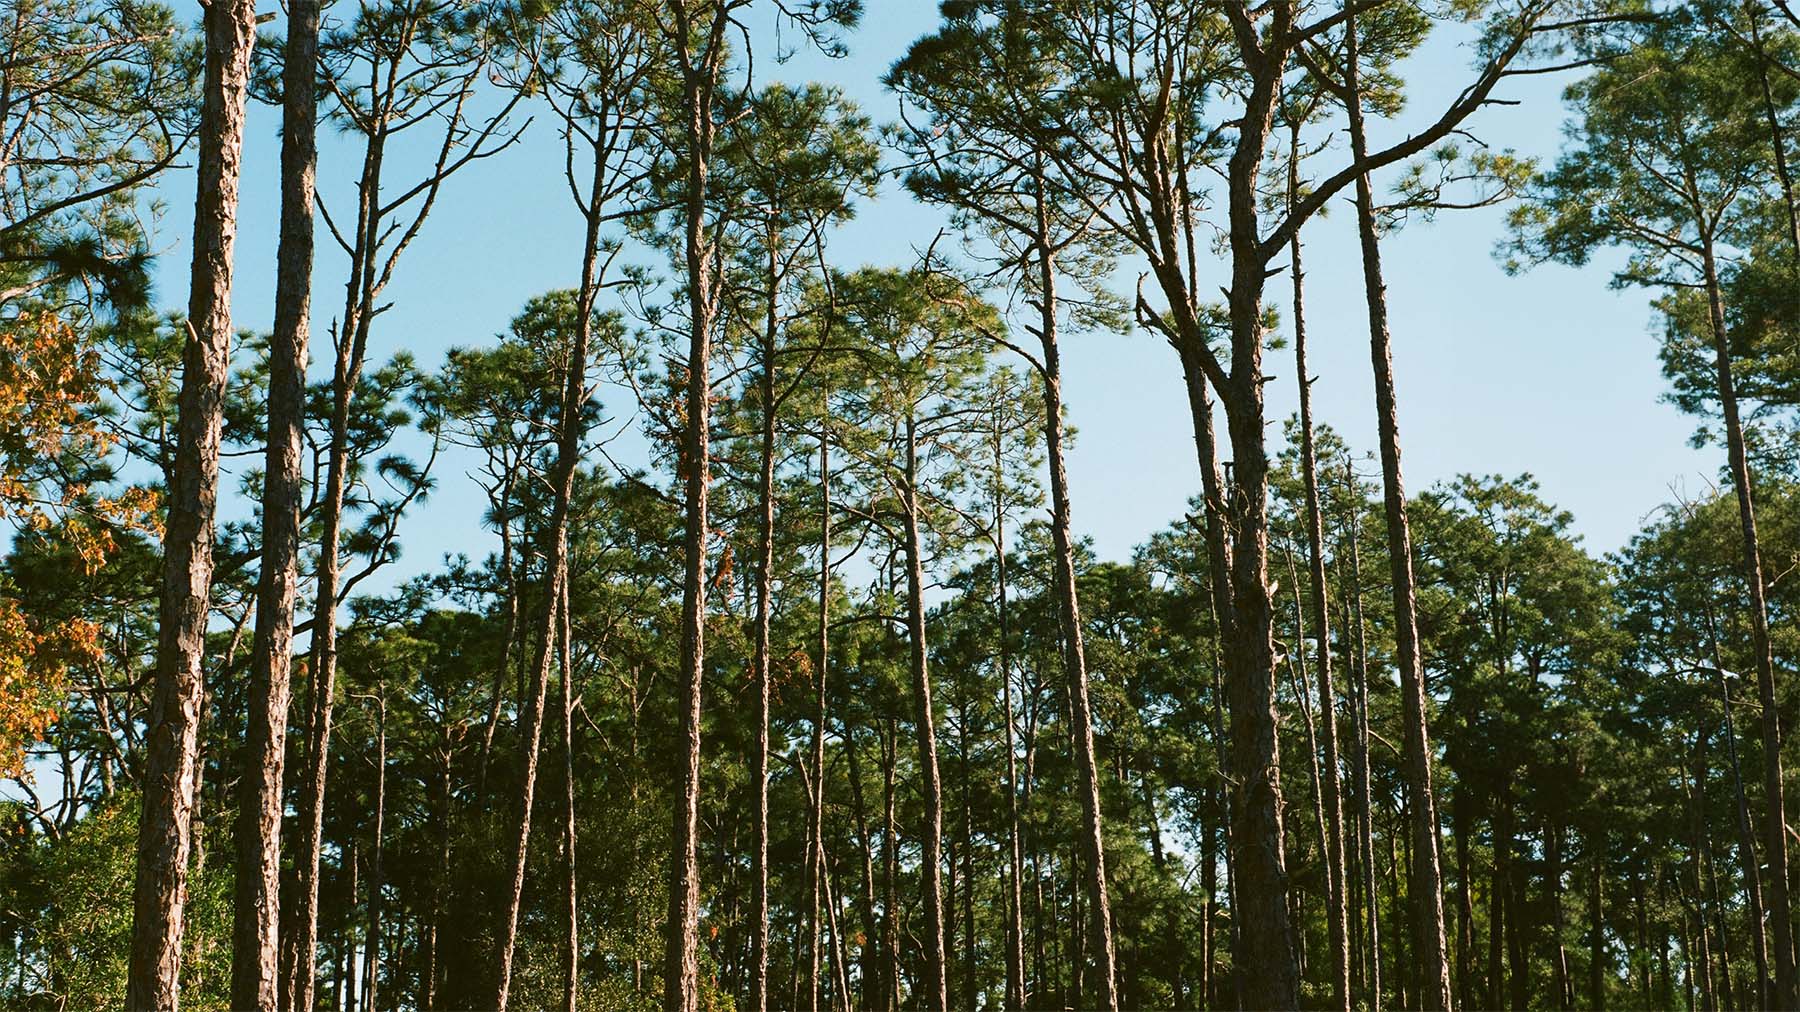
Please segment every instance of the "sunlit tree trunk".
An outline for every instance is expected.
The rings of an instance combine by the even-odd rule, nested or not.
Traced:
[[[234,1009],[275,1012],[279,998],[280,898],[280,841],[291,688],[292,645],[298,578],[305,386],[313,257],[316,119],[315,68],[320,15],[318,0],[294,0],[290,5],[284,60],[280,232],[277,251],[276,310],[268,357],[268,415],[262,503],[262,544],[250,684],[251,692],[237,827],[231,999]]]
[[[157,656],[141,779],[142,803],[136,852],[132,930],[125,1005],[131,1011],[161,1012],[177,1008],[193,820],[199,729],[204,692],[203,660],[213,572],[212,557],[223,403],[232,333],[230,301],[250,57],[255,35],[255,7],[249,0],[217,0],[203,8],[205,55],[187,338],[184,344],[174,467],[167,495],[160,591]]]

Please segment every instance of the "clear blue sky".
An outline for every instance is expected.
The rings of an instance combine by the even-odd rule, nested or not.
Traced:
[[[1502,211],[1453,212],[1395,235],[1385,243],[1406,477],[1413,492],[1462,472],[1537,475],[1546,498],[1571,511],[1591,551],[1620,547],[1675,486],[1699,490],[1716,471],[1718,453],[1686,446],[1693,422],[1665,403],[1646,293],[1610,290],[1608,260],[1583,270],[1549,267],[1507,278],[1490,252],[1502,232]],[[541,114],[520,145],[453,178],[386,296],[395,306],[375,323],[371,360],[406,347],[432,367],[449,347],[491,341],[529,296],[575,283],[580,234],[561,175],[561,144]],[[1065,352],[1070,419],[1080,432],[1070,458],[1075,525],[1104,558],[1124,559],[1145,537],[1179,517],[1198,480],[1182,387],[1171,350],[1145,333],[1080,337]],[[1307,227],[1308,318],[1318,417],[1363,450],[1374,446],[1372,388],[1354,218],[1342,202]],[[879,122],[895,118],[895,101],[878,84],[882,73],[937,17],[931,0],[875,0],[844,61],[803,55],[782,66],[760,55],[758,78],[837,83]],[[238,327],[270,327],[278,201],[278,113],[259,106],[251,112],[241,204],[234,312]],[[446,552],[488,552],[478,525],[482,505],[460,457],[442,466],[436,498],[402,528],[406,554],[394,577],[433,569]],[[890,189],[832,241],[839,263],[905,264],[937,232],[943,217]],[[1491,146],[1552,158],[1565,116],[1558,81],[1528,77],[1502,87],[1520,105],[1489,107],[1471,126]],[[1430,45],[1407,65],[1410,109],[1372,139],[1394,138],[1455,96],[1469,72],[1470,52],[1449,38]],[[171,308],[185,304],[193,175],[182,171],[161,184],[169,210],[160,230],[159,298]],[[321,226],[314,320],[314,372],[328,369],[324,331],[341,304],[345,262]],[[330,140],[322,144],[319,185],[334,209],[344,208],[357,167],[354,150]],[[1295,406],[1292,364],[1284,350],[1270,359],[1272,439]],[[1276,281],[1269,294],[1286,319],[1285,281]],[[194,0],[180,0],[178,11],[198,19]]]

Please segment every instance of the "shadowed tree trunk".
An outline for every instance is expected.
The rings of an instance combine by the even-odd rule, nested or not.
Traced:
[[[198,736],[204,692],[203,659],[213,571],[212,556],[223,404],[231,337],[230,300],[250,56],[254,41],[255,5],[247,0],[219,0],[204,7],[205,58],[187,334],[184,344],[174,466],[167,495],[155,678],[144,747],[141,812],[137,842],[126,1009],[159,1012],[177,1007],[197,768]]]

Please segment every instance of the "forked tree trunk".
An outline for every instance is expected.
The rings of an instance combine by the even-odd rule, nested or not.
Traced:
[[[280,234],[278,244],[274,326],[269,346],[268,417],[262,504],[263,539],[252,650],[251,691],[237,823],[231,1002],[234,1009],[275,1012],[279,998],[281,827],[291,685],[292,645],[298,578],[305,386],[313,257],[317,113],[315,75],[319,20],[319,0],[292,0],[284,55]]]
[[[1387,307],[1371,182],[1366,171],[1355,180],[1357,214],[1369,321],[1392,594],[1395,619],[1396,662],[1401,678],[1406,782],[1412,819],[1412,864],[1409,889],[1420,1006],[1430,1012],[1442,1012],[1453,1007],[1442,892],[1441,845],[1432,778],[1432,761],[1427,712],[1428,703],[1418,633],[1415,579],[1401,459]],[[1356,16],[1346,18],[1346,100],[1353,155],[1358,164],[1368,160],[1361,102]]]
[[[204,7],[205,63],[187,336],[184,346],[175,461],[168,492],[159,609],[159,633],[154,687],[146,734],[126,1002],[132,1012],[174,1010],[178,1002],[200,720],[204,691],[203,659],[213,571],[212,558],[223,404],[231,339],[230,297],[250,58],[255,36],[255,6],[250,0],[216,0]]]

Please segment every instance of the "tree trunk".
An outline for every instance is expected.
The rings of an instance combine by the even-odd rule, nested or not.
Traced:
[[[209,613],[222,410],[231,338],[230,297],[250,56],[254,40],[255,5],[245,0],[217,0],[204,8],[205,64],[187,339],[184,345],[175,464],[168,492],[161,579],[156,672],[147,732],[133,898],[133,922],[126,997],[127,1009],[160,1012],[177,1008],[197,758],[206,628]]]
[[[1006,760],[1006,782],[1008,856],[1005,1008],[1010,1012],[1019,1012],[1025,1008],[1027,999],[1024,973],[1022,863],[1018,774],[1015,735],[1015,714],[1012,690],[1012,666],[1007,551],[1002,485],[1003,477],[1000,439],[997,434],[994,445],[995,485],[995,533],[998,636],[998,664],[1001,686],[1003,741]]]
[[[761,371],[757,381],[761,404],[759,424],[758,516],[753,645],[753,673],[758,695],[756,746],[752,764],[755,834],[752,856],[752,932],[749,1012],[767,1012],[769,921],[768,874],[769,823],[768,792],[770,735],[770,637],[774,546],[775,388],[773,371],[777,336],[777,255],[773,228],[769,230],[765,326],[760,338]],[[806,857],[809,874],[813,857],[810,851]]]
[[[685,419],[681,464],[684,481],[684,554],[679,681],[684,760],[674,805],[670,857],[669,904],[665,935],[664,1005],[666,1012],[697,1012],[699,982],[698,943],[699,892],[698,835],[702,693],[705,664],[705,629],[710,469],[710,363],[716,300],[712,247],[705,225],[714,130],[713,105],[728,18],[720,3],[713,3],[704,47],[696,54],[692,47],[695,29],[685,3],[670,3],[674,24],[673,42],[682,49],[682,79],[685,119],[684,254],[687,283],[689,338]]]
[[[1753,482],[1736,395],[1721,290],[1711,237],[1703,245],[1703,264],[1718,387],[1741,526],[1744,576],[1750,595],[1749,609],[1762,719],[1765,795],[1765,849],[1769,867],[1768,899],[1775,954],[1775,1008],[1800,1008],[1800,993],[1797,988],[1789,891],[1784,792],[1780,750],[1782,741],[1760,547],[1754,503]]]
[[[375,806],[371,838],[371,850],[368,892],[368,924],[365,942],[364,971],[367,980],[363,1004],[366,1012],[379,1012],[379,976],[382,956],[381,935],[383,923],[384,843],[386,805],[386,768],[387,764],[386,703],[382,687],[377,687],[377,730]]]
[[[1065,679],[1070,705],[1083,822],[1079,837],[1088,875],[1096,965],[1096,1008],[1118,1012],[1116,959],[1107,882],[1102,811],[1095,756],[1095,746],[1078,589],[1074,566],[1071,510],[1065,457],[1055,267],[1049,242],[1039,239],[1039,334],[1043,354],[1046,454],[1051,490],[1051,522]],[[1048,233],[1048,214],[1039,185],[1036,205],[1040,235]]]
[[[1366,631],[1362,602],[1362,583],[1358,513],[1361,508],[1361,496],[1351,462],[1346,458],[1343,464],[1349,514],[1346,540],[1349,559],[1349,602],[1353,639],[1350,645],[1350,673],[1355,714],[1356,743],[1353,773],[1353,787],[1358,799],[1358,831],[1359,849],[1363,857],[1363,904],[1365,908],[1367,968],[1365,986],[1367,1007],[1379,1009],[1381,1002],[1381,934],[1373,838],[1374,826],[1373,786],[1370,763],[1370,729]]]
[[[812,858],[814,886],[814,916],[812,926],[812,969],[816,994],[819,970],[821,926],[817,912],[821,880],[828,880],[823,832],[825,768],[825,734],[829,661],[829,629],[831,517],[829,446],[826,421],[821,424],[820,452],[821,522],[818,629],[818,660],[813,688],[815,696],[811,747],[812,777],[815,787],[812,799],[811,820],[815,828],[815,850]],[[772,512],[765,511],[764,520],[773,524]],[[764,555],[764,562],[772,564],[772,553]],[[771,471],[765,471],[764,479],[772,481]],[[826,888],[826,903],[830,905],[829,892]],[[772,441],[771,428],[765,435]]]
[[[923,806],[921,817],[921,890],[924,907],[923,942],[926,963],[922,991],[916,997],[923,1009],[949,1009],[946,971],[942,879],[942,794],[928,663],[923,586],[924,581],[917,481],[917,447],[914,418],[906,418],[904,475],[903,480],[908,628]]]
[[[562,712],[562,744],[564,784],[564,843],[566,907],[565,911],[564,1012],[577,1012],[579,989],[580,964],[576,802],[573,741],[574,671],[572,661],[572,624],[569,581],[565,581],[560,602],[560,700]]]
[[[1396,662],[1401,675],[1405,754],[1404,771],[1412,816],[1413,856],[1410,887],[1414,942],[1412,946],[1420,984],[1420,1006],[1430,1012],[1451,1009],[1450,971],[1443,909],[1439,827],[1432,783],[1432,760],[1428,724],[1428,702],[1418,634],[1412,548],[1402,473],[1390,336],[1372,189],[1367,172],[1356,177],[1356,202],[1371,342],[1395,624]],[[1346,18],[1346,100],[1354,160],[1362,164],[1367,158],[1360,93],[1356,17]]]
[[[549,682],[560,631],[559,613],[568,591],[570,509],[575,474],[580,461],[594,303],[598,293],[598,259],[607,161],[597,149],[590,188],[574,340],[569,351],[559,412],[547,565],[548,575],[527,702],[523,751],[524,765],[518,805],[518,829],[512,858],[510,887],[500,919],[493,1007],[504,1012],[508,1004],[519,915],[528,857],[533,808]]]
[[[316,155],[315,67],[319,24],[319,0],[291,0],[284,61],[280,236],[277,250],[276,311],[269,351],[268,426],[262,506],[262,550],[252,651],[251,688],[237,829],[231,1003],[235,1009],[275,1012],[279,1000],[280,894],[280,839],[290,700],[294,607],[297,598],[306,363],[308,356]]]
[[[1301,462],[1303,474],[1314,634],[1317,642],[1316,657],[1323,766],[1323,799],[1328,833],[1325,850],[1328,891],[1326,910],[1333,972],[1332,983],[1333,1006],[1343,1012],[1350,1010],[1348,927],[1341,790],[1336,722],[1336,698],[1330,648],[1329,608],[1323,542],[1323,522],[1310,393],[1313,381],[1307,370],[1301,231],[1295,228],[1290,243],[1295,349],[1301,435]],[[1298,160],[1299,126],[1296,122],[1290,129],[1289,208],[1299,199]]]

